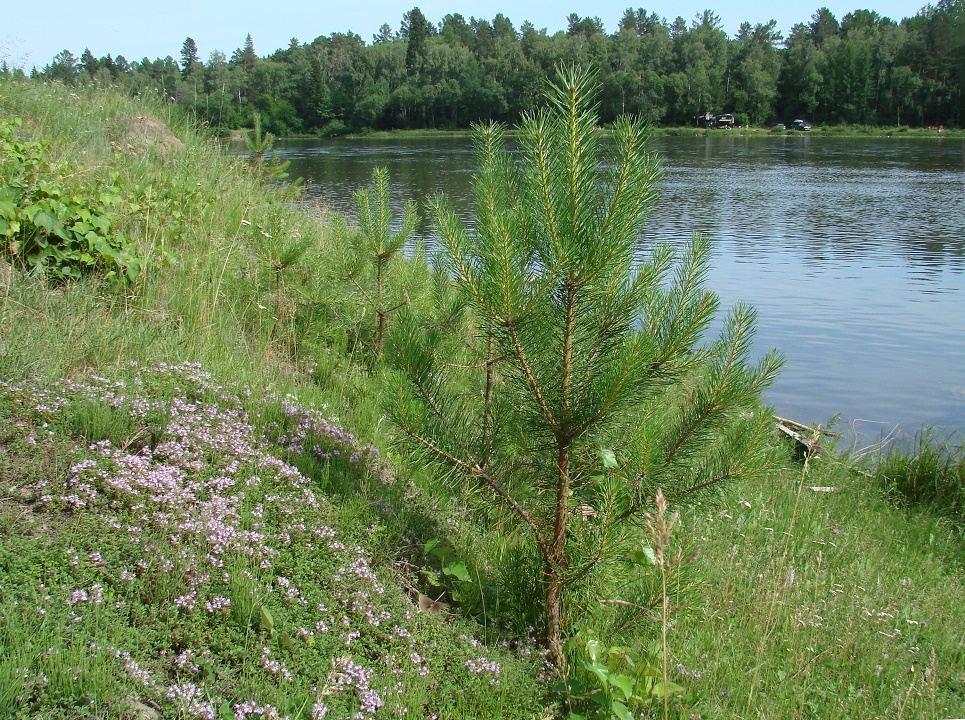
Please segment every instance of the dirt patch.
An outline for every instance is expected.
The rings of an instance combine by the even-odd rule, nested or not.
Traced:
[[[154,117],[147,115],[136,115],[133,119],[129,130],[124,139],[131,151],[137,154],[142,154],[150,149],[159,155],[166,156],[172,152],[181,150],[184,146],[183,142],[174,135],[166,125]]]

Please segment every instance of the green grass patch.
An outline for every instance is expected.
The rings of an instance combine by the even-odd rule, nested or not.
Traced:
[[[901,504],[924,507],[949,517],[961,528],[965,529],[965,452],[961,443],[956,447],[952,437],[938,437],[934,432],[925,430],[917,435],[911,447],[892,446],[873,468],[876,477],[891,498]]]
[[[732,485],[713,502],[706,502],[685,513],[682,532],[693,535],[701,549],[696,571],[705,586],[704,600],[682,616],[674,632],[678,681],[693,693],[693,709],[703,718],[836,717],[959,717],[965,707],[962,645],[965,606],[955,601],[965,590],[959,568],[963,550],[951,525],[928,512],[907,513],[888,504],[873,481],[832,457],[806,472],[792,468],[760,486]]]

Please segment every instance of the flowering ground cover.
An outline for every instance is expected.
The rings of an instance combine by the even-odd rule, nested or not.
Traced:
[[[317,718],[533,716],[540,695],[529,650],[488,649],[470,635],[469,627],[417,612],[417,604],[373,567],[369,553],[339,529],[339,511],[291,461],[307,455],[343,477],[364,475],[377,454],[334,420],[287,397],[222,387],[196,364],[160,365],[148,369],[132,365],[122,377],[86,376],[52,383],[0,382],[2,460],[0,473],[4,538],[0,562],[0,716],[122,716],[136,706],[159,709],[165,716],[189,718]]]

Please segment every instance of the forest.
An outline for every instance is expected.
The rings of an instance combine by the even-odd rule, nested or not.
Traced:
[[[515,123],[538,102],[547,79],[561,63],[593,68],[600,82],[600,120],[610,124],[623,114],[638,114],[655,126],[695,126],[705,112],[732,113],[737,124],[761,127],[802,118],[821,125],[959,127],[965,110],[965,28],[959,0],[943,0],[897,22],[870,10],[856,10],[839,19],[822,7],[783,36],[775,22],[742,25],[734,37],[727,36],[719,16],[708,9],[688,22],[679,16],[671,22],[643,9],[626,9],[614,34],[606,33],[602,19],[569,14],[566,30],[551,34],[527,21],[518,26],[502,13],[489,20],[452,13],[433,23],[417,6],[405,14],[397,31],[387,23],[368,41],[353,32],[335,32],[304,43],[293,37],[288,46],[260,57],[251,34],[230,56],[218,50],[202,61],[195,40],[186,37],[178,58],[130,61],[121,56],[96,58],[86,48],[79,58],[66,49],[33,74],[45,79],[121,86],[132,95],[158,92],[216,130],[250,126],[256,111],[266,129],[277,135],[311,134],[320,136],[393,129],[463,129],[480,120]]]

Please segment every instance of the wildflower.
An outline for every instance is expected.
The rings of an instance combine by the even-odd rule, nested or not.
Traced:
[[[272,674],[281,675],[286,681],[290,682],[293,680],[293,676],[284,665],[277,661],[270,659],[270,649],[263,646],[262,653],[262,667]]]

